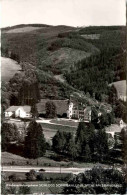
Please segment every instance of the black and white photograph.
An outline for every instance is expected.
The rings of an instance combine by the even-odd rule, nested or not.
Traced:
[[[127,5],[126,0],[1,0],[0,4],[1,14],[0,29],[1,27],[1,194],[4,195],[20,195],[69,194],[127,194],[127,79],[127,70],[126,66],[127,62],[126,18],[127,14],[126,9]]]

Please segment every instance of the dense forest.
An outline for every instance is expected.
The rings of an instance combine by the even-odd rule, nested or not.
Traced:
[[[97,39],[87,39],[87,42],[91,43],[98,48],[100,52],[95,54],[93,54],[89,57],[83,59],[71,66],[70,71],[66,71],[64,75],[69,84],[71,83],[73,87],[82,90],[80,91],[89,92],[92,97],[94,93],[96,99],[101,100],[102,98],[102,94],[106,94],[107,95],[109,91],[108,89],[109,84],[115,81],[123,80],[126,79],[126,75],[125,66],[126,62],[125,45],[125,35],[124,28],[116,27],[106,27],[87,27],[89,28],[82,29],[78,32],[81,34],[92,33],[99,33],[101,38]]]
[[[120,54],[119,57],[112,54],[110,50],[108,51],[110,52],[99,53],[101,54],[91,56],[79,62],[73,67],[72,66],[71,71],[66,72],[64,75],[68,83],[72,85],[72,86],[85,92],[85,93],[89,92],[92,97],[94,94],[96,99],[100,100],[102,99],[101,94],[108,94],[109,84],[115,81],[120,81],[118,80],[126,79],[125,66],[125,61],[126,57],[125,54]],[[112,50],[113,52],[114,54],[114,50]]]

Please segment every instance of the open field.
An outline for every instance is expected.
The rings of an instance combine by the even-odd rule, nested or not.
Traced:
[[[126,80],[122,80],[120,81],[114,82],[111,84],[109,85],[114,85],[116,89],[118,94],[125,96],[126,96]]]
[[[55,130],[48,128],[43,128],[43,130],[44,136],[47,141],[51,141],[53,137],[54,137],[57,132],[57,130]]]
[[[58,130],[63,131],[70,132],[74,134],[75,134],[78,124],[78,122],[71,121],[67,120],[65,120],[59,119],[61,120],[53,119],[46,120],[44,119],[40,119],[42,120],[37,120],[38,123],[40,123],[43,129],[44,137],[45,135],[46,140],[51,140],[57,132]],[[18,129],[22,131],[26,126],[27,129],[27,127],[29,123],[30,122],[28,122],[24,124],[24,122],[20,121],[13,120],[9,120],[9,123],[15,123],[17,125]]]
[[[78,122],[68,121],[61,120],[59,121],[56,119],[50,120],[51,123],[41,123],[43,130],[44,135],[47,141],[48,140],[52,140],[53,136],[54,137],[58,130],[60,131],[71,132],[73,134],[77,133],[76,132],[77,126],[78,126]]]
[[[77,127],[66,126],[62,125],[46,123],[41,123],[43,130],[44,135],[47,140],[51,140],[54,135],[55,135],[58,130],[61,131],[70,132],[74,134],[75,134]]]
[[[76,128],[77,130],[76,126],[72,126],[59,124],[54,124],[50,123],[52,124],[48,123],[41,123],[42,127],[45,128],[56,130],[64,131],[71,132],[75,132]]]
[[[8,165],[9,164],[13,164],[14,162],[19,164],[22,165],[23,163],[23,165],[27,163],[28,159],[22,157],[11,153],[6,152],[2,152],[1,157],[1,164],[5,164]]]
[[[73,121],[69,120],[71,121],[67,120],[62,120],[54,119],[49,121],[51,122],[51,123],[64,125],[67,126],[67,125],[70,126],[74,127],[78,127],[79,122],[78,121],[74,122],[76,121]]]
[[[84,34],[80,35],[86,39],[99,39],[100,38],[100,34],[85,34],[83,35]]]
[[[21,70],[21,68],[17,62],[9,58],[1,57],[1,80],[7,82],[13,77],[15,73]]]
[[[12,29],[4,32],[5,33],[24,33],[36,30],[44,28],[47,28],[45,27],[35,27],[29,26],[27,27],[28,26],[25,27]]]
[[[15,165],[27,167],[30,166],[34,166],[39,167],[37,166],[52,167],[70,167],[74,166],[72,167],[83,168],[90,168],[94,166],[96,164],[92,163],[88,163],[74,162],[72,164],[72,161],[66,161],[68,162],[61,160],[63,161],[57,161],[50,158],[51,155],[53,155],[53,154],[49,154],[49,152],[47,151],[44,157],[41,157],[37,159],[29,159],[21,157],[22,156],[15,155],[11,153],[6,152],[2,152],[1,157],[2,157],[1,162],[2,166],[4,165],[8,166],[13,165],[13,166]],[[28,162],[29,164],[29,165],[27,164]]]

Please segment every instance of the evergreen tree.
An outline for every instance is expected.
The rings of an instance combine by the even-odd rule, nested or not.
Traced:
[[[32,100],[31,110],[32,116],[34,119],[35,120],[38,116],[38,112],[35,99]]]
[[[72,138],[69,140],[68,149],[68,154],[72,157],[72,161],[78,156],[77,149],[77,144],[76,146],[74,138]]]
[[[59,153],[60,152],[64,152],[66,141],[66,139],[64,133],[65,132],[57,131],[56,135],[54,136],[52,141],[53,145],[53,149],[57,152]]]
[[[125,119],[127,114],[127,110],[125,105],[120,101],[117,101],[115,105],[114,112],[116,117],[119,118]]]
[[[47,119],[48,118],[52,118],[56,117],[56,106],[52,101],[48,101],[48,103],[47,101],[45,106],[46,114]]]
[[[98,122],[98,115],[97,108],[93,107],[92,110],[91,115],[92,123],[95,124]]]
[[[93,142],[93,146],[95,149],[96,157],[97,157],[99,161],[103,161],[104,157],[106,157],[108,154],[109,150],[108,141],[108,137],[105,131],[105,129],[99,129],[96,134],[95,138]]]
[[[8,144],[13,141],[19,141],[20,137],[16,124],[12,123],[10,123],[4,122],[2,125],[1,129],[2,143],[2,151],[6,151]]]
[[[85,149],[85,154],[84,158],[86,162],[90,162],[91,160],[91,152],[90,148],[88,144],[86,144]]]
[[[46,142],[44,137],[43,130],[41,124],[39,124],[35,121],[31,121],[27,129],[27,134],[25,138],[25,152],[26,156],[28,156],[30,158],[36,158],[40,157],[44,155],[46,151]]]
[[[107,119],[109,123],[109,125],[110,125],[114,123],[114,113],[112,111],[111,113],[107,113],[107,118],[109,119]]]
[[[117,97],[117,91],[114,85],[112,85],[109,89],[109,95],[108,99],[109,103],[114,105],[116,102],[118,98]]]
[[[95,129],[94,125],[89,123],[90,124],[83,123],[85,122],[80,122],[78,127],[77,130],[75,140],[77,145],[77,149],[79,156],[85,158],[86,152],[86,148],[87,149],[87,153],[88,152],[92,154],[88,154],[91,156],[94,151],[93,144],[94,137],[95,133]],[[88,148],[89,145],[89,150]]]

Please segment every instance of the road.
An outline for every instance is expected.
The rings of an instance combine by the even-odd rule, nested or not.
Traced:
[[[3,166],[1,169],[2,171],[7,172],[28,172],[33,169],[38,172],[40,169],[44,169],[46,171],[44,172],[57,173],[69,173],[78,174],[78,173],[86,171],[92,169],[90,168],[76,168],[70,167],[72,168],[57,167],[30,167],[14,166]]]

